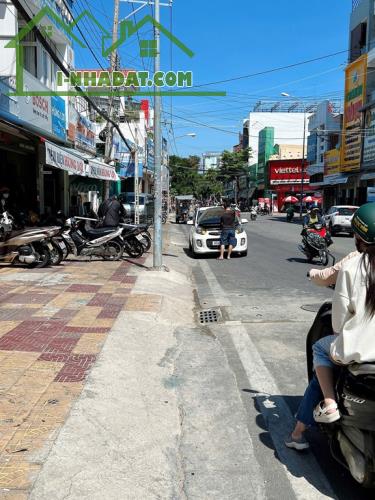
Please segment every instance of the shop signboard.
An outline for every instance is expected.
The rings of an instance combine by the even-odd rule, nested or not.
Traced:
[[[317,159],[317,139],[318,137],[316,132],[312,132],[308,137],[307,142],[307,161],[312,164],[316,163]]]
[[[365,117],[365,133],[363,147],[363,157],[362,162],[364,167],[366,167],[366,164],[371,163],[372,167],[375,159],[375,108],[371,108],[366,110]]]
[[[69,173],[82,176],[86,175],[86,167],[84,159],[73,154],[47,141],[45,142],[46,158],[45,164],[70,172]]]
[[[361,142],[362,137],[361,130],[361,114],[360,109],[364,106],[366,97],[367,61],[367,54],[365,54],[347,66],[345,80],[345,97],[344,110],[343,133],[342,159],[341,164],[341,172],[347,172],[358,171],[360,167],[361,157]]]
[[[338,149],[334,149],[327,151],[324,155],[324,177],[326,177],[340,173],[341,155],[341,151]]]
[[[125,178],[134,178],[135,176],[135,162],[132,160],[130,160],[126,163],[121,163],[120,171],[119,173],[120,177]],[[138,177],[141,178],[143,177],[143,163],[139,161],[138,164]]]
[[[65,103],[64,99],[59,96],[52,96],[51,99],[52,126],[52,131],[54,135],[60,138],[64,141],[66,140],[66,118]]]
[[[20,124],[30,131],[52,138],[57,138],[60,140],[65,140],[65,104],[61,97],[54,98],[50,96],[32,96],[28,95],[18,96],[7,96],[8,93],[14,91],[14,87],[15,83],[14,78],[9,77],[0,81],[0,113],[8,120]],[[38,90],[45,91],[46,89],[40,82],[31,75],[26,72],[24,74],[24,87],[26,92],[29,90]]]
[[[273,162],[272,159],[269,163],[270,181],[270,185],[273,186],[289,184],[297,184],[301,183],[302,179],[302,161],[299,159],[295,160],[280,160]],[[304,179],[304,183],[309,184],[309,177],[305,172]]]
[[[368,187],[367,190],[367,202],[375,202],[375,187]]]
[[[87,175],[91,178],[99,179],[111,181],[116,181],[120,180],[114,168],[110,166],[100,162],[89,160],[88,163],[88,170]]]
[[[95,127],[93,123],[86,117],[82,115],[76,110],[72,104],[69,104],[68,137],[70,141],[72,141],[77,149],[87,152],[91,154],[96,154],[96,144]]]
[[[78,113],[75,135],[75,145],[79,148],[90,153],[95,154],[96,152],[96,145],[95,130],[94,125],[89,119],[85,117]]]

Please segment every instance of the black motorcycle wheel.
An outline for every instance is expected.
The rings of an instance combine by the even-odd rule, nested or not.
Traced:
[[[142,234],[142,238],[143,238],[141,242],[144,248],[144,251],[147,252],[150,250],[152,244],[152,240],[151,237],[146,234]]]
[[[51,254],[48,248],[45,244],[39,243],[34,243],[33,246],[35,251],[37,255],[37,260],[26,267],[28,267],[32,269],[35,268],[43,268],[49,265],[51,261]]]
[[[64,258],[64,254],[62,250],[58,244],[54,241],[51,242],[51,243],[53,247],[52,251],[50,251],[51,259],[51,265],[52,265],[56,266],[60,264]]]
[[[142,244],[135,238],[131,238],[133,239],[127,240],[125,242],[125,250],[129,257],[134,258],[138,258],[142,256],[144,252],[144,248]]]
[[[118,242],[114,241],[111,241],[104,245],[104,252],[102,256],[104,260],[109,261],[116,261],[120,260],[123,254],[124,249]]]
[[[320,252],[320,257],[321,263],[323,266],[327,266],[329,261],[329,257],[327,252],[325,250]]]

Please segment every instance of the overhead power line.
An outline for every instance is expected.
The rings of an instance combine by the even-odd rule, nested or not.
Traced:
[[[337,52],[333,53],[307,60],[302,61],[295,63],[266,70],[258,72],[240,76],[230,78],[201,84],[192,86],[192,88],[197,88],[236,81],[249,78],[263,75],[292,68],[326,59],[349,52],[347,50]]]
[[[81,95],[92,107],[101,116],[115,128],[118,132],[121,138],[130,152],[133,151],[127,140],[124,136],[117,123],[115,122],[88,97],[85,93],[83,89],[78,86],[73,86]],[[65,76],[69,77],[69,72],[63,63],[57,56],[52,49],[50,45],[47,41],[42,35],[38,27],[34,25],[33,30],[35,34],[38,39],[50,56],[56,65],[61,69]],[[23,6],[18,0],[12,0],[16,8],[21,14],[24,19],[28,23],[32,21],[32,17],[28,13]]]

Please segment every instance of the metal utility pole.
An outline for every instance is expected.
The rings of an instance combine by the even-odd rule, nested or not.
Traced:
[[[134,166],[135,170],[134,175],[134,202],[135,200],[134,209],[134,224],[140,224],[139,203],[140,186],[139,171],[139,165],[138,148],[139,144],[138,137],[138,128],[139,127],[135,126],[135,145],[136,149],[134,155]]]
[[[162,231],[162,177],[161,158],[162,154],[161,119],[161,101],[160,90],[155,85],[154,110],[154,145],[155,167],[155,177],[154,181],[155,185],[154,214],[154,238],[153,261],[153,267],[156,269],[161,269],[163,264],[162,259],[162,248],[163,244]],[[154,70],[155,74],[160,71],[160,32],[159,27],[155,26],[156,53]],[[157,23],[160,23],[160,0],[155,0],[155,19]]]
[[[305,159],[305,150],[306,130],[306,105],[304,108],[304,122],[303,141],[302,162],[301,186],[301,190],[300,209],[300,217],[302,220],[303,214],[303,210],[304,180]]]
[[[109,121],[107,124],[107,130],[105,148],[105,160],[108,165],[111,161],[113,143],[113,126]],[[117,42],[118,38],[119,10],[120,0],[114,0],[114,15],[113,24],[112,43],[113,45]],[[114,118],[114,97],[112,92],[108,99],[108,114],[112,121]],[[117,62],[117,51],[113,51],[110,56],[110,69],[112,73],[116,70]],[[105,198],[107,199],[109,196],[109,181],[105,181]],[[113,87],[112,90],[113,93]]]

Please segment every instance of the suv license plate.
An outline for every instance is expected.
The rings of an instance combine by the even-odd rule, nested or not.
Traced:
[[[220,246],[220,241],[218,240],[219,241],[214,241],[212,242],[212,246]]]

